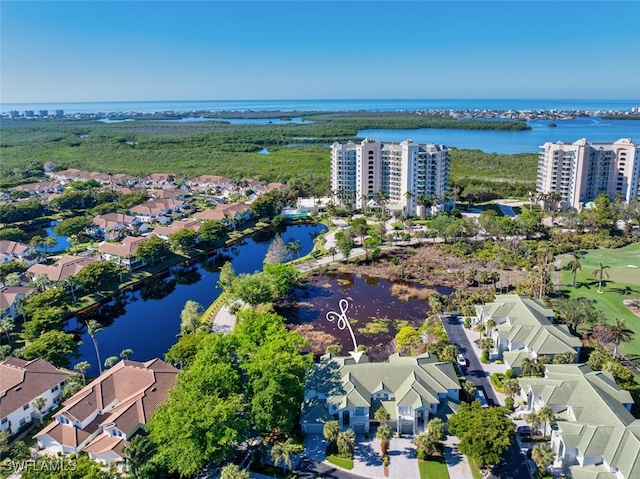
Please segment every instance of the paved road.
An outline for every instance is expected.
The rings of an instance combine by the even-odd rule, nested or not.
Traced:
[[[489,379],[482,367],[478,358],[474,352],[473,348],[464,330],[463,322],[457,317],[442,317],[442,322],[447,335],[450,341],[458,347],[459,352],[463,354],[467,361],[467,365],[461,367],[464,377],[475,384],[477,388],[483,390],[486,398],[489,405],[499,405],[499,401],[495,395]]]
[[[482,388],[490,405],[500,405],[486,375],[477,356],[474,351],[469,339],[465,333],[462,321],[456,317],[443,317],[442,322],[448,337],[452,343],[456,345],[467,361],[467,365],[462,367],[464,376],[475,384],[478,388]],[[503,456],[501,463],[495,466],[487,479],[521,479],[530,478],[531,474],[526,464],[526,458],[520,453],[520,449],[515,439],[511,446]]]
[[[307,458],[303,458],[296,469],[298,476],[296,477],[303,479],[323,478],[332,479],[362,479],[362,476],[354,475],[324,463],[317,462]]]
[[[494,467],[490,474],[484,479],[521,479],[532,478],[531,473],[526,464],[526,457],[521,453],[516,441],[514,440],[510,448],[504,454],[500,463]]]

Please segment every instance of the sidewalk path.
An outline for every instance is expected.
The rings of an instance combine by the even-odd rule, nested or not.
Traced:
[[[221,332],[228,333],[232,332],[235,326],[237,319],[235,315],[231,313],[227,305],[223,305],[218,312],[215,317],[213,321],[212,328],[212,332]]]
[[[456,437],[448,434],[443,442],[444,448],[444,454],[450,478],[461,479],[473,479],[473,475],[470,468],[467,457],[458,450],[459,439]]]

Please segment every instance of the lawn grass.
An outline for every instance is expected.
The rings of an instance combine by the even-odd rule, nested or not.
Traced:
[[[447,466],[443,457],[438,458],[432,458],[427,461],[418,460],[418,464],[420,476],[421,479],[448,479],[450,478]]]
[[[480,468],[474,459],[468,456],[467,455],[468,459],[470,468],[474,479],[482,479],[484,476],[480,470]]]
[[[560,289],[563,295],[570,298],[578,298],[583,297],[593,301],[597,309],[601,310],[608,322],[613,322],[615,317],[625,321],[630,330],[635,332],[630,342],[620,344],[620,351],[635,362],[640,361],[640,317],[636,316],[622,301],[629,299],[640,299],[640,244],[633,244],[619,249],[602,249],[586,251],[580,262],[583,268],[576,273],[576,287],[572,286],[573,276],[566,266],[571,258],[566,258],[562,264],[560,274]],[[602,293],[598,293],[598,279],[591,273],[599,267],[599,263],[611,267],[605,270],[610,278],[603,277]],[[639,268],[630,268],[626,265],[635,265]]]
[[[331,463],[338,466],[349,470],[353,469],[354,465],[354,463],[352,459],[348,459],[340,457],[336,455],[328,455],[330,456],[326,456],[326,460]]]

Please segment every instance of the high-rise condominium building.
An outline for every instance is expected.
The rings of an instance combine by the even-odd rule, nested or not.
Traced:
[[[602,193],[607,193],[612,200],[617,195],[621,195],[628,202],[640,194],[640,146],[633,143],[631,139],[623,139],[613,142],[591,142],[583,138],[571,144],[547,142],[542,146],[538,164],[537,181],[537,192],[545,194],[556,193],[560,199],[559,208],[564,209],[572,208],[579,209]]]
[[[418,211],[418,205],[443,199],[447,191],[449,172],[449,157],[447,147],[443,145],[429,144],[419,144],[409,140],[401,142],[381,142],[371,138],[367,138],[361,142],[333,143],[332,148],[331,183],[333,191],[341,203],[362,207],[370,200],[379,200],[381,196],[385,196],[387,209],[399,211],[407,215],[415,215]]]

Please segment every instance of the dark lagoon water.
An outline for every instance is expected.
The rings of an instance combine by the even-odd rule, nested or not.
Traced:
[[[363,345],[369,348],[369,359],[376,361],[382,361],[387,359],[389,355],[395,352],[392,342],[398,330],[405,323],[412,326],[420,326],[427,317],[430,308],[427,301],[416,299],[402,301],[390,291],[394,283],[382,278],[346,273],[311,277],[311,285],[296,290],[297,306],[278,309],[278,313],[285,317],[291,325],[299,325],[312,324],[315,331],[321,331],[336,337],[335,343],[342,345],[342,355],[353,350],[353,341],[347,328],[340,329],[337,321],[329,322],[326,317],[328,312],[341,312],[340,299],[347,299],[349,306],[345,313],[350,322],[358,345]],[[382,317],[388,331],[375,334],[370,334],[363,329],[370,323]],[[434,289],[442,294],[448,294],[453,290],[443,287]]]
[[[507,154],[527,152],[535,153],[540,151],[540,146],[547,142],[561,141],[571,143],[581,138],[586,138],[591,141],[615,141],[621,138],[631,138],[637,142],[640,141],[640,120],[605,120],[594,117],[584,117],[573,120],[539,120],[528,122],[533,130],[519,131],[436,129],[370,129],[358,131],[358,137],[370,137],[384,141],[402,141],[408,139],[421,143],[437,143],[460,149],[479,149],[486,152],[493,152]],[[558,125],[553,128],[547,125],[552,122]]]
[[[52,247],[48,248],[41,246],[36,247],[37,250],[41,252],[60,252],[72,246],[70,242],[68,241],[68,237],[64,236],[60,236],[56,235],[53,229],[59,222],[55,221],[54,220],[48,228],[44,229],[38,233],[43,237],[50,236],[56,239],[56,245]]]
[[[148,280],[134,289],[122,292],[112,300],[70,320],[67,326],[68,331],[81,331],[80,357],[71,364],[86,360],[92,365],[89,375],[98,375],[96,355],[91,339],[84,329],[82,322],[94,318],[105,326],[96,336],[102,361],[111,356],[118,356],[123,349],[132,348],[134,352],[130,359],[144,361],[157,357],[161,358],[176,341],[180,328],[180,313],[187,300],[194,300],[207,308],[222,291],[216,287],[219,275],[219,267],[226,261],[231,261],[237,273],[252,273],[262,268],[262,263],[275,232],[270,230],[255,234],[232,247],[222,249],[180,271],[166,272]],[[314,234],[323,230],[324,226],[297,225],[288,227],[281,235],[285,243],[298,240],[302,243],[301,256],[312,250]]]

